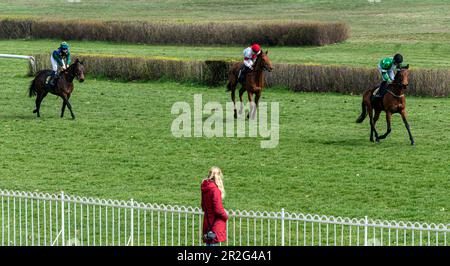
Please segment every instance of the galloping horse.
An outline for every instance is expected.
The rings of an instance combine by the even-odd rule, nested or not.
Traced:
[[[369,89],[364,92],[362,103],[362,112],[356,122],[358,123],[362,123],[368,113],[369,114],[371,130],[370,135],[370,141],[373,142],[373,136],[375,133],[375,139],[378,143],[380,139],[385,139],[391,131],[391,118],[393,113],[400,113],[406,128],[408,132],[411,143],[411,145],[414,145],[414,140],[410,130],[410,127],[407,121],[406,104],[404,92],[408,85],[409,65],[408,66],[401,68],[397,73],[393,82],[388,86],[386,95],[381,99],[372,100],[373,92],[378,88]],[[387,132],[379,137],[375,127],[376,122],[379,118],[381,111],[386,111]],[[373,110],[375,110],[375,115],[373,115]]]
[[[239,113],[241,114],[243,109],[243,101],[242,96],[245,91],[247,91],[248,97],[250,104],[250,111],[247,117],[254,119],[259,100],[261,96],[264,85],[264,71],[266,70],[270,72],[273,68],[270,60],[267,55],[268,51],[265,52],[261,51],[262,52],[258,55],[254,65],[254,69],[250,72],[246,74],[245,80],[242,84],[239,94],[241,105]],[[235,91],[237,86],[239,82],[238,78],[238,74],[243,62],[235,62],[232,66],[229,72],[229,77],[227,87],[227,91],[231,91],[231,97],[234,104],[234,117],[237,118],[237,113],[235,103]],[[253,102],[253,94],[255,94],[255,98]]]
[[[70,65],[67,69],[61,72],[55,86],[49,88],[46,84],[46,80],[48,76],[52,74],[52,70],[42,70],[37,73],[29,88],[29,97],[37,95],[36,100],[36,109],[32,112],[37,114],[37,117],[40,117],[40,106],[42,101],[46,96],[49,92],[62,98],[63,102],[61,113],[61,117],[63,117],[66,105],[69,109],[73,120],[75,117],[69,100],[74,88],[73,81],[76,77],[80,82],[84,82],[84,71],[83,62],[76,59],[74,63]]]

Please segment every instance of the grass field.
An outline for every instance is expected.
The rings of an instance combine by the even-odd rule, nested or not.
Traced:
[[[450,48],[449,44],[439,43],[397,44],[385,44],[381,46],[377,44],[351,43],[344,43],[322,47],[269,47],[269,56],[273,63],[309,64],[320,65],[340,65],[375,68],[382,57],[401,51],[405,58],[405,62],[410,63],[412,68],[437,68],[446,69],[450,67]],[[179,46],[160,46],[119,44],[104,42],[70,41],[73,53],[80,55],[98,55],[144,57],[190,60],[210,60],[214,59],[227,60],[241,60],[242,47],[209,46],[205,47]],[[25,54],[34,54],[49,53],[58,47],[59,42],[54,40],[1,40],[0,45],[0,53]]]
[[[384,40],[387,35],[389,39],[405,39],[410,40],[417,35],[429,36],[427,42],[432,38],[442,38],[441,34],[446,34],[448,39],[449,29],[446,25],[450,22],[448,15],[449,8],[447,0],[435,0],[425,1],[417,0],[381,1],[381,3],[371,3],[366,0],[343,0],[339,1],[329,0],[302,0],[298,1],[288,0],[280,0],[276,1],[262,0],[256,4],[233,0],[223,1],[218,0],[170,1],[118,0],[106,1],[82,0],[78,2],[72,1],[48,0],[39,1],[19,0],[2,0],[0,4],[0,17],[33,17],[51,19],[129,20],[184,22],[235,21],[246,21],[251,22],[263,20],[270,21],[300,20],[307,21],[333,21],[338,20],[347,22],[351,26],[354,38],[362,39],[366,42],[369,35],[371,39]]]
[[[140,0],[130,1],[119,0],[111,1],[83,1],[77,3],[55,0],[33,1],[19,0],[17,1],[0,1],[0,17],[18,17],[23,18],[34,17],[50,19],[146,20],[151,21],[188,22],[198,21],[206,23],[210,21],[245,21],[251,22],[266,21],[344,21],[350,26],[351,36],[346,42],[324,47],[270,47],[272,59],[276,62],[317,64],[330,64],[375,67],[380,58],[399,52],[403,53],[407,62],[413,67],[428,68],[448,68],[450,60],[449,42],[450,36],[449,17],[450,7],[445,0],[420,1],[416,0],[383,1],[372,4],[365,0],[321,1],[308,0],[300,1],[259,1],[256,6],[240,1],[144,1]],[[137,56],[152,56],[189,59],[240,59],[243,47],[227,47],[157,46],[101,43],[95,42],[71,42],[74,53],[105,54]],[[0,51],[13,52],[17,49],[26,53],[45,53],[51,51],[60,40],[28,42],[16,41],[0,43]]]
[[[360,111],[360,96],[332,94],[293,93],[283,88],[266,89],[263,100],[280,102],[280,142],[276,149],[260,149],[261,138],[174,138],[169,129],[175,116],[170,113],[171,105],[177,101],[193,102],[193,94],[203,94],[203,100],[224,103],[230,99],[224,88],[211,89],[193,84],[179,84],[167,81],[123,83],[89,79],[83,84],[76,83],[72,103],[77,120],[59,119],[61,100],[49,95],[43,102],[40,120],[33,115],[34,101],[26,96],[31,78],[24,76],[28,69],[24,61],[0,59],[0,188],[50,192],[60,191],[85,196],[196,206],[200,205],[200,182],[212,165],[220,166],[224,172],[227,195],[224,204],[227,209],[277,210],[344,216],[446,223],[450,220],[450,182],[449,178],[450,144],[449,126],[450,98],[407,97],[409,120],[417,146],[412,148],[400,117],[395,115],[393,121],[393,133],[380,144],[369,143],[369,123],[355,124]],[[66,19],[139,20],[180,22],[241,21],[344,21],[350,25],[352,37],[343,43],[321,47],[269,47],[272,63],[294,63],[375,67],[381,57],[401,52],[413,68],[450,68],[450,21],[448,0],[421,1],[415,0],[383,1],[372,5],[367,0],[319,1],[258,1],[257,5],[236,1],[93,1],[83,0],[79,3],[55,0],[32,1],[24,0],[0,0],[0,17]],[[194,60],[219,59],[240,60],[243,47],[207,46],[159,46],[100,42],[70,41],[73,54],[100,54],[114,56],[137,56]],[[61,40],[0,40],[0,53],[29,54],[51,53]],[[386,128],[383,116],[378,125],[379,132],[384,132]]]
[[[59,119],[61,101],[54,96],[49,96],[44,100],[39,120],[32,114],[34,99],[27,98],[27,88],[31,79],[24,76],[26,68],[24,62],[7,60],[0,62],[2,96],[0,98],[0,158],[0,188],[52,192],[63,190],[68,193],[119,199],[134,199],[139,201],[198,206],[200,201],[199,184],[211,165],[218,165],[224,170],[227,195],[224,204],[226,208],[269,210],[278,210],[283,207],[290,211],[357,217],[367,215],[374,218],[448,223],[450,217],[448,168],[450,149],[450,137],[447,131],[449,123],[450,99],[408,98],[409,121],[418,146],[411,147],[404,127],[398,114],[394,117],[391,137],[379,144],[370,143],[367,120],[363,125],[353,123],[360,112],[360,97],[331,94],[293,93],[281,88],[266,90],[262,99],[280,102],[280,143],[276,149],[260,149],[259,144],[261,138],[176,138],[171,135],[170,126],[175,116],[170,113],[171,105],[178,100],[192,103],[194,94],[202,93],[204,102],[209,101],[227,102],[230,96],[221,89],[210,89],[193,85],[168,82],[124,83],[88,79],[84,84],[77,83],[72,102],[78,120]],[[385,131],[384,120],[380,121],[379,130]]]

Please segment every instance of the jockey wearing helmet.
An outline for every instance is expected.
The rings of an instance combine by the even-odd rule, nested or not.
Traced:
[[[52,72],[52,77],[50,81],[50,85],[54,86],[54,82],[58,77],[58,71],[60,68],[64,70],[70,65],[71,61],[70,47],[69,47],[68,43],[64,42],[62,42],[57,50],[54,50],[51,55],[51,62],[53,73]]]
[[[384,58],[380,61],[378,65],[378,69],[382,77],[382,82],[379,89],[377,95],[374,97],[384,97],[385,93],[387,92],[387,88],[389,84],[390,84],[394,81],[395,77],[395,71],[399,70],[403,61],[403,56],[400,54],[395,54],[394,57],[388,57]]]
[[[254,44],[249,47],[243,50],[244,58],[243,64],[239,72],[238,77],[238,78],[241,82],[245,81],[245,77],[248,72],[252,70],[253,70],[253,66],[255,62],[257,57],[261,52],[261,50],[260,45],[256,44]]]

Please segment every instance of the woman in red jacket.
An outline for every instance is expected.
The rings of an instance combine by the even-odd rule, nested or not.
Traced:
[[[212,167],[209,171],[208,177],[202,181],[201,187],[202,197],[202,208],[204,212],[203,229],[203,235],[205,236],[203,240],[207,246],[217,246],[221,242],[225,242],[227,237],[226,232],[226,221],[228,220],[228,216],[222,205],[222,201],[225,196],[225,192],[223,184],[223,176],[219,167]]]

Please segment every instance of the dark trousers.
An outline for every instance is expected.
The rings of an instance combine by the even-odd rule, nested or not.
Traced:
[[[380,85],[378,92],[376,96],[379,97],[384,97],[385,93],[386,94],[388,87],[388,83],[387,81],[383,81]]]
[[[240,69],[238,75],[238,79],[240,82],[244,82],[245,80],[246,74],[250,71],[250,67],[249,69],[245,64],[243,64]]]

